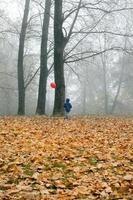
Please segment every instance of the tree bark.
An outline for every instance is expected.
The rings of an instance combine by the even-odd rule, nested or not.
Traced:
[[[75,16],[70,28],[68,35],[67,34],[65,38],[63,35],[62,28],[63,28],[62,26],[64,19],[62,11],[62,0],[55,0],[54,15],[54,73],[55,81],[57,85],[57,87],[55,91],[55,95],[54,106],[53,115],[64,115],[64,109],[65,93],[65,89],[64,70],[64,58],[63,56],[64,50],[71,36],[75,23],[77,19],[81,4],[82,0],[79,0],[79,1]]]
[[[24,49],[25,37],[26,35],[27,23],[29,11],[30,0],[26,0],[25,2],[25,6],[23,18],[22,23],[20,35],[19,42],[18,60],[18,66],[17,64],[18,74],[18,114],[20,115],[24,115],[25,113],[25,95],[24,78],[24,72],[23,65]]]
[[[47,60],[47,50],[48,36],[48,32],[49,26],[50,16],[51,0],[46,0],[45,5],[45,9],[43,23],[42,31],[41,46],[40,66],[40,73],[39,86],[38,97],[38,101],[37,106],[36,113],[41,115],[44,114],[45,114],[46,95],[47,79],[48,75]]]
[[[62,0],[55,1],[54,18],[54,72],[55,82],[57,85],[57,87],[55,91],[55,95],[54,106],[53,115],[64,115],[64,107],[63,107],[65,99],[65,88],[64,71],[64,63],[63,58],[64,48],[66,44],[64,36],[63,37],[62,26],[63,21],[62,14]]]

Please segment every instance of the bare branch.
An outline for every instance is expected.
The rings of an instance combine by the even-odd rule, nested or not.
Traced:
[[[90,32],[94,29],[95,29],[97,25],[101,22],[106,15],[106,14],[107,13],[103,14],[101,18],[95,23],[88,33],[87,32],[85,36],[81,38],[82,39],[78,41],[77,44],[72,47],[70,51],[65,54],[65,57],[71,53],[84,39],[88,36],[89,32]]]
[[[108,14],[116,12],[120,12],[125,11],[133,10],[133,7],[124,8],[126,7],[123,8],[111,10],[107,10],[102,8],[96,7],[86,7],[86,5],[83,7],[86,8],[88,10],[98,10]]]
[[[71,70],[77,77],[80,83],[81,83],[80,77],[78,73],[67,63],[66,62],[67,65]]]
[[[79,34],[88,34],[86,33],[91,34],[109,34],[118,36],[127,37],[133,37],[133,34],[121,33],[117,32],[116,34],[116,32],[108,31],[84,31],[80,30],[82,31],[77,31],[77,32],[75,31],[71,34],[76,34],[74,33]]]
[[[68,35],[68,38],[67,36],[68,40],[69,40],[73,29],[78,16],[81,4],[82,0],[80,0],[78,6],[77,11],[75,15],[75,17],[70,28]]]
[[[40,68],[41,67],[38,67],[34,74],[31,78],[25,85],[25,89],[26,89],[35,77],[37,74]]]
[[[111,47],[113,48],[106,49],[102,51],[96,52],[92,52],[92,54],[91,55],[83,56],[82,56],[79,58],[71,60],[68,59],[73,57],[73,55],[68,57],[69,58],[66,58],[64,62],[67,63],[71,63],[76,62],[87,59],[93,57],[97,56],[104,53],[108,51],[126,51],[128,53],[132,53],[128,51],[127,50],[120,47]]]
[[[38,2],[38,0],[31,0],[34,2],[38,5],[44,10],[45,8],[42,4],[42,2]]]

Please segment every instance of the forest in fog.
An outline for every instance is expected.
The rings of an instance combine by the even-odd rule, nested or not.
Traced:
[[[32,114],[62,115],[65,98],[70,98],[73,106],[71,115],[83,115],[96,114],[133,115],[133,0],[12,0],[1,0],[0,3],[0,115],[34,115]],[[55,89],[51,88],[50,83],[55,82],[57,86]]]

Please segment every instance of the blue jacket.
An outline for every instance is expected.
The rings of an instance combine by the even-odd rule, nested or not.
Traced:
[[[70,104],[70,99],[67,98],[65,103],[64,104],[64,108],[66,112],[70,112],[70,111],[72,107],[71,102]]]

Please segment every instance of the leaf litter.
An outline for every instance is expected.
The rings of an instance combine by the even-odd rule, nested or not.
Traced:
[[[52,118],[36,116],[34,117],[1,117],[0,120],[0,200],[10,199],[25,200],[65,200],[82,199],[89,200],[97,199],[106,200],[110,199],[114,200],[118,199],[129,200],[133,199],[133,118],[115,117],[74,117],[68,120],[61,118]]]

